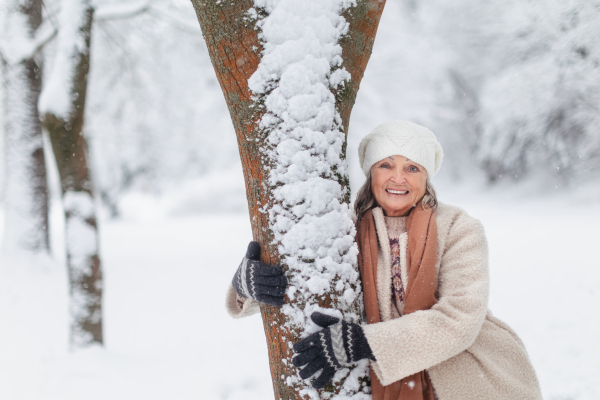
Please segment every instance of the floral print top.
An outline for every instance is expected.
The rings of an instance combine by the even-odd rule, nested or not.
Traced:
[[[391,259],[392,269],[392,291],[394,298],[395,302],[404,302],[405,295],[405,291],[404,286],[402,281],[401,270],[400,247],[399,238],[390,238]]]
[[[405,290],[406,282],[403,282],[403,276],[406,276],[406,271],[402,272],[402,265],[405,260],[402,260],[402,256],[405,255],[405,251],[402,251],[401,246],[406,246],[406,238],[402,239],[401,237],[406,235],[406,217],[387,217],[386,215],[385,220],[389,240],[391,255],[391,279],[392,285],[391,290],[392,296],[391,300],[394,306],[393,314],[399,317],[402,315],[406,295]]]

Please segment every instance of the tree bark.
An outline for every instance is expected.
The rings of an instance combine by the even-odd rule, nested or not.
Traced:
[[[61,26],[57,40],[57,53],[49,87],[44,89],[40,103],[44,128],[48,131],[60,177],[65,218],[67,263],[70,282],[70,317],[71,321],[70,338],[71,348],[85,347],[95,343],[103,344],[102,317],[102,274],[98,246],[98,232],[93,185],[88,164],[87,145],[83,132],[85,105],[90,56],[91,29],[93,20],[93,8],[90,0],[64,0],[60,16]]]
[[[3,36],[8,44],[5,48],[8,54],[3,54],[2,63],[4,82],[4,97],[3,105],[5,125],[5,189],[4,193],[5,221],[4,250],[10,252],[22,250],[26,252],[49,252],[48,217],[48,195],[42,133],[37,105],[42,83],[42,62],[37,56],[21,60],[18,53],[20,44],[33,41],[36,33],[42,22],[42,0],[13,0],[7,7],[6,19],[3,23]]]
[[[260,150],[264,137],[256,125],[265,112],[258,99],[254,99],[248,85],[248,80],[256,70],[260,62],[262,49],[254,22],[246,18],[246,12],[255,5],[252,0],[242,0],[234,2],[218,2],[214,0],[192,0],[210,55],[211,59],[226,100],[235,129],[243,167],[253,236],[261,245],[261,260],[273,264],[282,264],[282,260],[273,242],[273,233],[270,228],[268,214],[263,211],[274,203],[272,188],[267,181],[270,166],[260,160],[265,157]],[[357,5],[345,11],[343,15],[350,24],[349,33],[339,42],[343,49],[343,65],[353,78],[336,95],[336,107],[341,117],[344,131],[347,135],[350,114],[371,52],[376,32],[385,1],[373,0],[359,0]],[[288,362],[293,354],[288,341],[297,341],[301,332],[291,332],[283,328],[287,317],[277,308],[261,304],[261,309],[268,346],[275,399],[298,399],[307,397],[300,394],[297,387],[286,384],[286,377],[295,376],[297,369]],[[341,176],[341,185],[348,189],[342,202],[349,203],[350,199],[348,176]],[[332,307],[327,294],[318,305]],[[328,392],[337,393],[340,383],[325,388]],[[345,158],[345,143],[341,157]],[[286,302],[292,301],[286,297]]]

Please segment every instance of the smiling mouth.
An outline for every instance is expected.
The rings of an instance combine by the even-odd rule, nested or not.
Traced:
[[[393,194],[404,195],[408,193],[408,191],[403,191],[388,189],[386,189],[386,192]]]

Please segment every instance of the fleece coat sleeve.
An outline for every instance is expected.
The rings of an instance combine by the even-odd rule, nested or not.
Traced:
[[[428,310],[418,311],[393,320],[363,326],[369,344],[377,361],[373,367],[383,385],[388,385],[403,378],[436,365],[460,353],[472,345],[478,335],[486,316],[489,290],[488,257],[487,243],[481,223],[463,212],[451,214],[449,221],[438,221],[438,226],[447,231],[439,234],[448,239],[438,245],[438,303]]]
[[[226,308],[229,314],[234,318],[239,318],[255,314],[260,311],[259,304],[258,302],[250,298],[239,296],[231,284],[230,284],[227,290],[226,297]]]

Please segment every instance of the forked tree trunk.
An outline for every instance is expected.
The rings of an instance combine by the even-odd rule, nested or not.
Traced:
[[[98,245],[98,231],[92,181],[88,164],[87,145],[83,133],[85,104],[90,56],[90,39],[93,16],[93,8],[90,0],[63,0],[61,5],[60,28],[57,39],[57,51],[49,81],[44,89],[40,99],[40,111],[43,115],[43,125],[49,134],[59,173],[62,188],[66,235],[65,240],[70,287],[70,315],[71,331],[70,340],[72,348],[84,347],[94,343],[103,343],[102,318],[102,276]]]
[[[262,245],[261,261],[287,266],[274,241],[275,236],[269,213],[278,202],[274,197],[275,184],[269,181],[270,170],[274,167],[272,160],[265,160],[264,148],[267,133],[257,125],[265,112],[264,97],[253,97],[248,82],[261,61],[262,46],[256,28],[256,21],[249,17],[248,11],[255,5],[252,0],[221,1],[213,0],[192,0],[210,55],[215,70],[226,100],[235,129],[243,167],[252,228],[254,239]],[[356,6],[348,9],[342,14],[349,23],[349,32],[338,42],[342,47],[343,66],[352,76],[340,91],[332,91],[336,99],[335,107],[341,118],[343,132],[347,134],[350,115],[372,48],[385,0],[358,0]],[[279,308],[262,305],[261,309],[268,346],[271,371],[276,399],[303,399],[316,396],[303,391],[297,380],[290,381],[288,377],[296,377],[298,370],[289,363],[293,355],[289,344],[299,339],[302,329],[289,329],[288,319]],[[350,196],[347,172],[343,172],[332,178],[340,183],[342,195],[338,197],[338,202],[349,204]],[[341,294],[333,290],[318,299],[319,307],[333,307],[332,298]],[[329,398],[340,392],[343,381],[324,388],[330,393],[322,397]],[[358,299],[351,308],[360,315],[363,302]],[[301,300],[286,298],[288,304],[297,304],[302,310]],[[339,157],[345,159],[345,140]],[[357,386],[356,392],[363,389]]]
[[[4,93],[3,106],[5,129],[5,188],[4,192],[5,220],[4,251],[46,252],[49,250],[48,229],[48,195],[41,126],[37,106],[42,80],[42,62],[35,57],[19,60],[19,52],[24,43],[33,40],[38,29],[42,22],[42,0],[12,0],[6,6],[5,19],[2,23],[2,36],[5,40],[5,52],[2,58]]]

